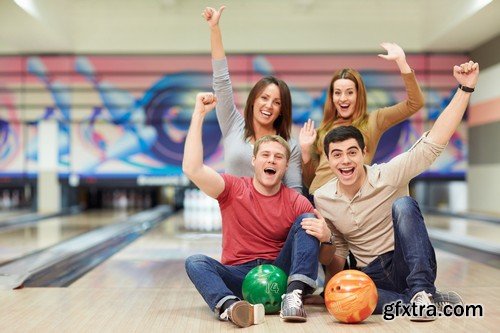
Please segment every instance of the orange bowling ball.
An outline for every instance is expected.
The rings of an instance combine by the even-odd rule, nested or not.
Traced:
[[[325,288],[325,304],[329,312],[338,320],[345,323],[357,323],[362,321],[369,317],[373,312],[377,304],[378,296],[376,286],[369,276],[362,272],[357,270],[345,270],[338,273],[330,279]]]

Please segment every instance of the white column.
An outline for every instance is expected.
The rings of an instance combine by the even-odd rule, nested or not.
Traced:
[[[60,211],[61,207],[61,190],[58,178],[58,153],[59,149],[58,140],[58,123],[54,120],[43,120],[38,123],[38,168],[37,191],[37,209],[39,213],[52,213]]]
[[[455,212],[466,212],[468,209],[468,201],[467,203],[468,193],[467,182],[463,181],[451,181],[448,186],[449,192],[449,207],[450,211]]]

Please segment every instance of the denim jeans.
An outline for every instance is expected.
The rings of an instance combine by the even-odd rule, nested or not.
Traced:
[[[433,294],[437,291],[434,285],[437,267],[434,249],[431,244],[424,221],[417,202],[413,198],[406,196],[396,200],[392,207],[392,213],[395,239],[394,250],[381,255],[361,270],[372,278],[377,287],[378,295],[378,302],[374,313],[382,314],[384,304],[390,303],[400,300],[404,303],[408,303],[415,293],[422,291]]]
[[[302,281],[310,287],[309,293],[316,289],[316,281],[318,270],[319,241],[313,236],[306,234],[300,223],[304,217],[315,217],[310,213],[299,215],[293,224],[283,246],[275,261],[258,259],[238,265],[225,265],[214,259],[204,255],[194,255],[187,258],[185,264],[186,271],[190,279],[211,309],[218,316],[219,310],[223,303],[229,299],[242,299],[242,284],[247,273],[253,268],[262,264],[272,264],[284,270],[288,276],[288,284],[293,281]]]

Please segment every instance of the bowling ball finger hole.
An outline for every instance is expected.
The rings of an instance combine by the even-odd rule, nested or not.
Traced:
[[[369,317],[375,309],[378,296],[376,287],[372,280],[366,274],[359,271],[346,270],[336,274],[327,284],[325,294],[325,301],[328,311],[339,321],[345,323],[357,323],[362,321]]]

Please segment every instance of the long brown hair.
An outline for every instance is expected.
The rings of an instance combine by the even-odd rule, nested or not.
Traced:
[[[290,140],[292,120],[292,102],[289,88],[284,81],[272,76],[266,76],[258,81],[253,87],[249,93],[244,111],[245,127],[244,131],[245,139],[255,138],[255,130],[253,126],[253,117],[254,113],[253,106],[256,99],[268,85],[273,84],[279,87],[281,101],[280,114],[273,124],[273,128],[277,131],[275,132],[286,140]]]
[[[318,130],[318,140],[334,127],[334,123],[338,118],[338,113],[333,102],[334,82],[339,79],[347,79],[353,81],[355,85],[357,93],[356,104],[352,122],[351,125],[362,130],[368,121],[367,104],[367,97],[365,85],[359,72],[350,68],[345,68],[335,72],[329,85],[328,92],[324,108],[323,118]],[[319,147],[323,146],[321,141]]]

